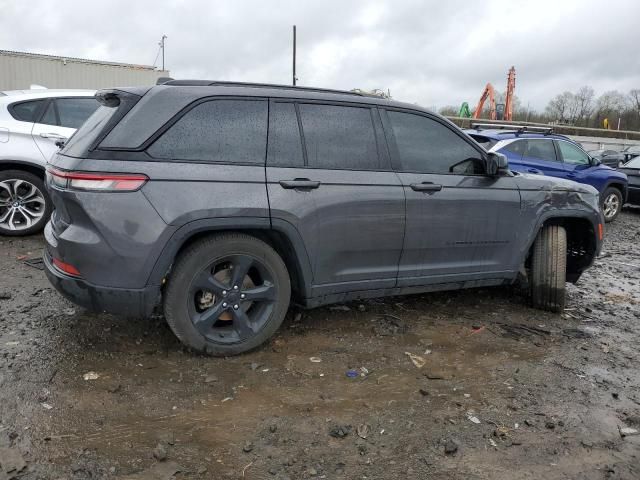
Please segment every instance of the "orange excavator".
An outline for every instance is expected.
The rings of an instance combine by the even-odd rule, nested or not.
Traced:
[[[511,121],[513,116],[513,100],[515,89],[515,67],[513,66],[508,70],[507,85],[505,103],[496,105],[495,100],[495,90],[491,83],[487,83],[475,110],[473,114],[473,119],[479,119],[482,113],[485,101],[489,98],[489,119],[494,120],[502,120]]]

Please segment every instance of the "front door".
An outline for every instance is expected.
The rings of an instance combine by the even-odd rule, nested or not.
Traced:
[[[294,227],[304,243],[313,273],[312,295],[316,296],[356,290],[394,288],[403,240],[405,215],[403,189],[396,174],[392,171],[377,111],[368,106],[347,104],[324,104],[273,100],[270,105],[269,133],[267,167],[267,184],[272,222],[286,222]]]
[[[592,170],[591,160],[588,154],[568,141],[560,140],[556,140],[556,144],[564,166],[565,172],[565,178],[579,182],[591,184],[593,180],[591,179],[590,174]],[[597,184],[593,184],[594,188],[598,188]]]
[[[453,127],[425,113],[394,110],[388,110],[383,116],[394,166],[397,170],[406,195],[406,231],[399,269],[398,286],[408,286],[474,280],[512,278],[519,267],[520,195],[513,177],[507,175],[495,177],[486,176],[483,156],[487,154]]]

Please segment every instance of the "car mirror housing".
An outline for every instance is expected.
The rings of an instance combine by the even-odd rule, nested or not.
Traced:
[[[508,168],[508,162],[507,157],[503,154],[495,152],[489,152],[485,161],[487,174],[491,176],[495,176],[506,171]]]

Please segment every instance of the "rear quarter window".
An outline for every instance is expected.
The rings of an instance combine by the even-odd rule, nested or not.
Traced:
[[[265,164],[267,133],[267,100],[210,100],[195,106],[181,117],[172,125],[146,150],[153,158],[162,159],[247,164]]]
[[[46,101],[46,99],[40,99],[36,100],[12,103],[8,109],[13,118],[19,121],[29,122],[33,123],[38,117],[42,107]]]

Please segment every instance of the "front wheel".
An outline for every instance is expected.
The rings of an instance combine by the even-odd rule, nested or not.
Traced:
[[[34,174],[18,170],[0,171],[0,235],[15,236],[30,235],[43,229],[51,214],[51,201],[45,188],[43,180]]]
[[[539,232],[534,244],[531,267],[531,298],[534,307],[555,312],[561,312],[565,307],[567,241],[565,228],[561,226],[553,225],[545,227]]]
[[[623,203],[622,194],[620,190],[614,187],[609,187],[603,192],[602,199],[602,204],[601,206],[605,220],[605,222],[611,222],[617,217],[621,210]]]
[[[288,309],[291,290],[288,271],[281,257],[268,245],[252,236],[236,233],[213,235],[189,246],[180,256],[173,267],[164,296],[164,313],[170,328],[184,344],[196,350],[215,356],[226,356],[239,354],[255,348],[272,336],[281,324]]]

